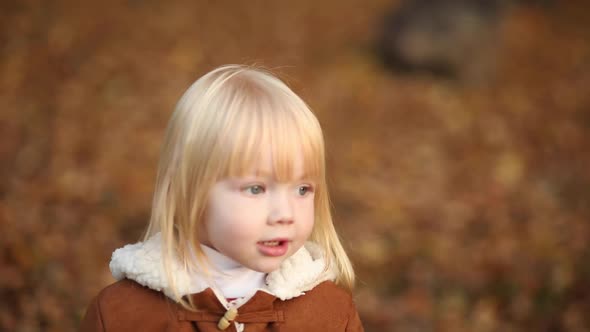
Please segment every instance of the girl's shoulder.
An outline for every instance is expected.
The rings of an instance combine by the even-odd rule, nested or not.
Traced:
[[[351,293],[337,285],[331,281],[324,281],[301,296],[277,303],[277,309],[282,310],[289,319],[284,322],[285,331],[363,331],[353,298]]]
[[[292,299],[296,302],[303,302],[308,305],[320,307],[328,306],[330,307],[325,309],[331,309],[340,310],[354,306],[352,295],[350,292],[339,286],[332,281],[328,280],[322,282],[308,291],[304,292],[303,296],[296,297]]]
[[[161,303],[164,304],[170,300],[161,292],[151,289],[146,286],[142,285],[135,281],[130,279],[121,279],[106,287],[97,295],[97,300],[106,305],[114,305],[119,306],[126,303],[130,304],[134,302],[149,304]]]
[[[104,288],[92,301],[87,310],[86,315],[81,324],[81,331],[118,331],[139,330],[148,331],[150,327],[166,325],[169,322],[171,317],[176,317],[178,309],[176,305],[162,293],[143,286],[132,280],[127,279],[123,279]]]
[[[348,302],[352,301],[352,295],[349,291],[338,285],[334,281],[328,280],[321,283],[305,294],[313,294],[316,296],[330,298],[341,301]]]

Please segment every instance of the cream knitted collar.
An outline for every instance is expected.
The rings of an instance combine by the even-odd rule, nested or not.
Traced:
[[[333,269],[327,270],[323,251],[317,244],[308,241],[304,246],[294,254],[283,262],[279,269],[266,275],[266,291],[282,300],[286,300],[303,295],[306,291],[310,290],[323,281],[335,279],[336,275]],[[125,278],[133,280],[142,285],[157,291],[161,291],[170,298],[174,299],[174,292],[164,270],[163,261],[161,235],[158,233],[145,241],[127,245],[114,251],[109,266],[114,278],[120,280]],[[204,279],[201,273],[187,271],[177,259],[170,263],[177,291],[182,296],[200,292],[209,287],[209,283]]]

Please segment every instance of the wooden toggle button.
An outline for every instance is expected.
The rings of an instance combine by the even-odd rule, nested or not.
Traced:
[[[229,308],[224,315],[219,321],[217,326],[219,330],[224,330],[228,328],[233,320],[235,319],[238,313],[237,309],[235,308]]]

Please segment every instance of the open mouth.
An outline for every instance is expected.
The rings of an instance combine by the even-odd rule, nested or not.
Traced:
[[[281,245],[281,244],[286,241],[279,241],[276,240],[272,241],[265,241],[259,242],[263,245],[266,246],[275,247]]]
[[[261,253],[266,256],[274,256],[272,257],[282,256],[286,254],[288,250],[289,246],[289,241],[282,239],[272,239],[274,240],[262,241],[258,242],[258,248]]]

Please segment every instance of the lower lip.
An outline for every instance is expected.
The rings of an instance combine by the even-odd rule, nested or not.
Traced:
[[[262,254],[266,256],[277,257],[282,256],[286,254],[288,249],[288,241],[280,241],[279,245],[275,246],[269,246],[265,245],[261,242],[257,243],[258,249]]]

